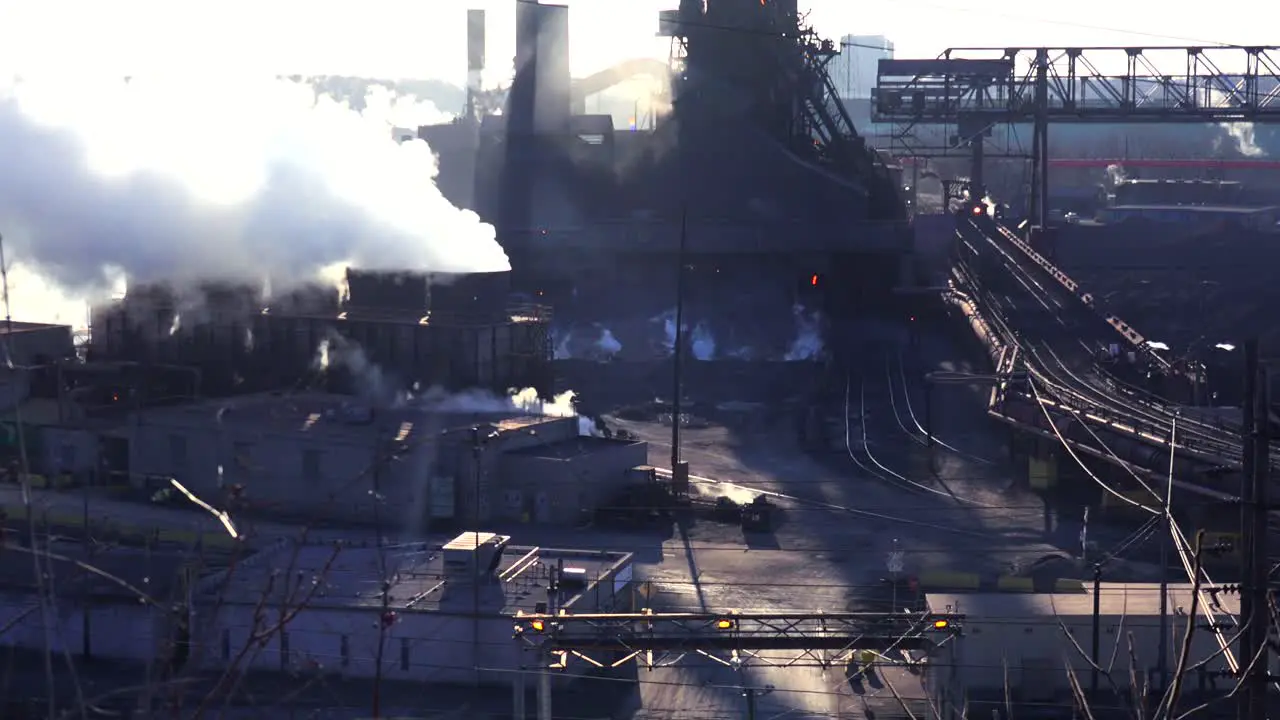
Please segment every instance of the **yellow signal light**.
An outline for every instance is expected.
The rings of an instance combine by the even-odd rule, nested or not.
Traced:
[[[534,631],[539,632],[543,632],[545,629],[545,624],[543,620],[538,619],[531,622],[531,626]]]
[[[940,619],[934,621],[933,626],[936,629],[945,629],[949,627],[949,621]]]
[[[728,630],[733,628],[733,622],[731,619],[723,618],[716,621],[716,625],[717,629],[724,630]]]

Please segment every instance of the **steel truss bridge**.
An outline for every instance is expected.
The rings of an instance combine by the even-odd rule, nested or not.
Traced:
[[[1031,214],[1042,228],[1047,225],[1049,155],[1048,130],[1050,123],[1197,123],[1280,122],[1280,48],[1269,46],[1126,47],[1028,48],[953,48],[932,59],[880,60],[872,105],[873,121],[893,125],[890,142],[902,148],[899,154],[919,157],[952,154],[958,147],[967,147],[973,156],[972,182],[981,195],[984,142],[996,124],[1033,124],[1032,150],[1033,172]],[[921,143],[914,133],[918,126],[942,127],[942,144]]]
[[[882,654],[911,651],[928,652],[962,633],[964,616],[959,614],[913,613],[658,613],[648,609],[635,613],[576,614],[568,613],[515,614],[513,635],[522,652],[527,652],[535,659],[524,667],[535,670],[537,685],[537,717],[551,720],[551,674],[564,671],[574,662],[586,669],[615,668],[634,661],[649,669],[676,664],[686,657],[706,658],[737,671],[750,666],[843,668],[855,661],[855,651],[872,650]],[[514,684],[514,717],[525,717],[524,670]],[[750,704],[758,690],[741,686]]]

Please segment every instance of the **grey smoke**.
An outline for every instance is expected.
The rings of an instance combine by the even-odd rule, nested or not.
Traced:
[[[396,142],[388,128],[405,122],[394,101],[374,98],[362,114],[301,84],[277,79],[165,82],[136,79],[85,85],[20,81],[0,89],[0,220],[10,261],[23,264],[59,286],[82,293],[106,292],[122,273],[134,282],[273,278],[279,284],[312,280],[325,269],[349,262],[365,268],[453,271],[490,271],[510,268],[492,227],[450,204],[435,187],[436,159],[423,141]]]

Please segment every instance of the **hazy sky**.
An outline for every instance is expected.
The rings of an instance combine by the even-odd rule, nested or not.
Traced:
[[[511,64],[515,0],[371,0],[322,2],[294,0],[110,0],[0,0],[0,66],[19,73],[68,69],[143,74],[160,69],[241,70],[397,77],[433,77],[460,82],[465,75],[465,9],[482,6],[490,12],[489,65],[495,70]],[[1000,11],[975,11],[970,0],[800,0],[818,31],[835,39],[846,33],[887,35],[896,43],[899,57],[928,57],[949,46],[1113,45],[1218,43],[1259,44],[1276,41],[1275,28],[1280,27],[1280,4],[1270,0],[1234,0],[1215,13],[1202,3],[1180,5],[1193,13],[1170,11],[1180,4],[1150,0],[1076,0],[1070,3],[999,3]],[[678,5],[678,0],[566,0],[571,7],[574,73],[584,75],[633,56],[666,56],[667,44],[652,37],[658,10]]]

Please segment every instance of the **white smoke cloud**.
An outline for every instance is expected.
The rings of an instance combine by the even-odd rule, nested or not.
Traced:
[[[797,334],[784,356],[784,361],[795,362],[813,360],[820,356],[824,348],[822,337],[822,317],[820,311],[809,312],[803,305],[797,304],[792,307],[796,326]]]
[[[623,346],[610,329],[598,323],[594,323],[590,328],[563,329],[559,328],[553,330],[553,357],[557,360],[582,359],[600,362],[614,359],[622,350]]]
[[[1237,150],[1245,157],[1254,158],[1265,157],[1267,152],[1255,142],[1255,127],[1253,123],[1227,123],[1222,126],[1235,144]]]
[[[577,394],[572,390],[561,393],[548,400],[542,400],[534,388],[511,389],[504,398],[482,389],[452,392],[434,386],[418,393],[403,390],[385,374],[380,366],[370,360],[358,344],[335,333],[319,342],[313,361],[313,367],[322,373],[338,366],[345,369],[354,380],[356,390],[365,401],[382,406],[414,405],[437,412],[500,413],[516,412],[547,417],[579,418],[579,435],[599,435],[594,418],[578,414],[574,400]]]
[[[205,77],[170,80],[134,77],[128,80],[22,79],[0,89],[0,220],[9,260],[46,279],[60,290],[106,295],[122,273],[138,280],[260,279],[267,275],[279,282],[310,280],[326,267],[348,263],[371,269],[490,271],[510,268],[493,230],[473,213],[455,208],[435,188],[436,159],[423,141],[395,142],[391,125],[433,118],[427,105],[396,100],[387,90],[374,91],[363,113],[315,92],[308,85],[270,78]]]
[[[434,387],[413,399],[417,402],[436,411],[447,412],[502,413],[513,411],[547,417],[579,417],[579,436],[600,435],[593,418],[579,414],[574,403],[576,393],[570,390],[556,395],[550,401],[541,399],[534,388],[512,389],[505,398],[483,390],[474,390],[452,393]]]

